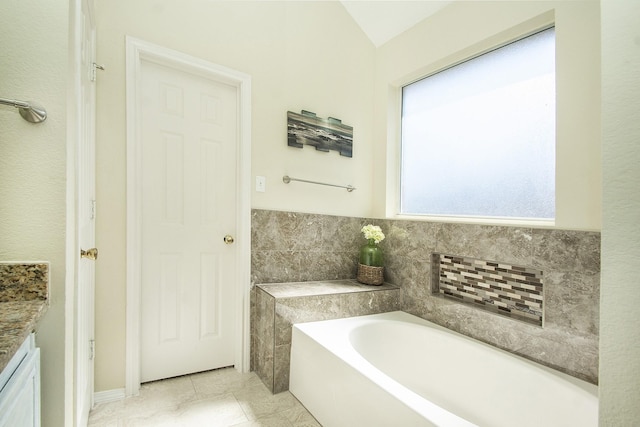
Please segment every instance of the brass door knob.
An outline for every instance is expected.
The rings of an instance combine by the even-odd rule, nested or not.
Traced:
[[[230,244],[234,243],[234,238],[230,235],[226,235],[223,239],[223,240],[226,244]]]
[[[92,248],[87,250],[81,249],[81,258],[86,258],[92,260],[96,260],[98,256],[98,249],[96,248]]]

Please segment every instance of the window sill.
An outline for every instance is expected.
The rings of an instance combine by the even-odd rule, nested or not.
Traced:
[[[536,228],[555,228],[555,220],[541,220],[521,218],[506,218],[484,217],[444,216],[433,215],[399,214],[387,216],[388,219],[406,220],[432,222],[473,224],[482,225],[513,226],[524,226]]]

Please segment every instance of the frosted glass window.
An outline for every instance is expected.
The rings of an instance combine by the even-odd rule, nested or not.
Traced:
[[[402,91],[402,117],[401,214],[413,214],[540,219],[553,219],[555,214],[555,34],[552,28],[522,39],[405,86]]]

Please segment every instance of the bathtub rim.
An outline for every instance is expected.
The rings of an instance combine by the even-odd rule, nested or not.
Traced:
[[[318,329],[313,325],[335,323],[348,321],[362,323],[374,320],[394,321],[399,322],[412,323],[421,326],[426,326],[457,337],[464,340],[468,340],[478,345],[514,358],[551,374],[558,376],[579,387],[598,398],[598,385],[594,384],[582,379],[536,361],[521,355],[504,349],[470,336],[466,335],[410,313],[400,310],[374,314],[308,322],[292,324],[292,327],[297,327],[301,330],[306,333],[308,329]],[[323,342],[323,347],[330,349]],[[357,354],[365,360],[358,352],[354,350]]]
[[[317,344],[378,386],[386,390],[412,410],[422,415],[428,420],[433,419],[433,413],[425,410],[424,403],[429,401],[389,376],[371,363],[353,347],[350,338],[351,332],[359,326],[369,324],[373,322],[397,322],[408,323],[418,326],[427,327],[472,343],[493,351],[500,353],[504,356],[513,358],[525,364],[565,381],[597,401],[598,397],[598,386],[583,380],[524,357],[465,335],[404,311],[394,311],[384,313],[302,323],[292,325],[293,329],[315,341]],[[430,402],[438,411],[443,411],[445,417],[451,416],[458,420],[459,425],[472,426],[476,424]],[[336,325],[346,324],[341,329],[344,333],[334,334]]]

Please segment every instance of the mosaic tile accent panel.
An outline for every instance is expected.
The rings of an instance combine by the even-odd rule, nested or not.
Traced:
[[[434,267],[434,293],[453,298],[459,301],[474,304],[484,309],[543,327],[543,308],[544,304],[543,283],[543,274],[541,270],[509,264],[466,257],[434,253],[432,261]]]

